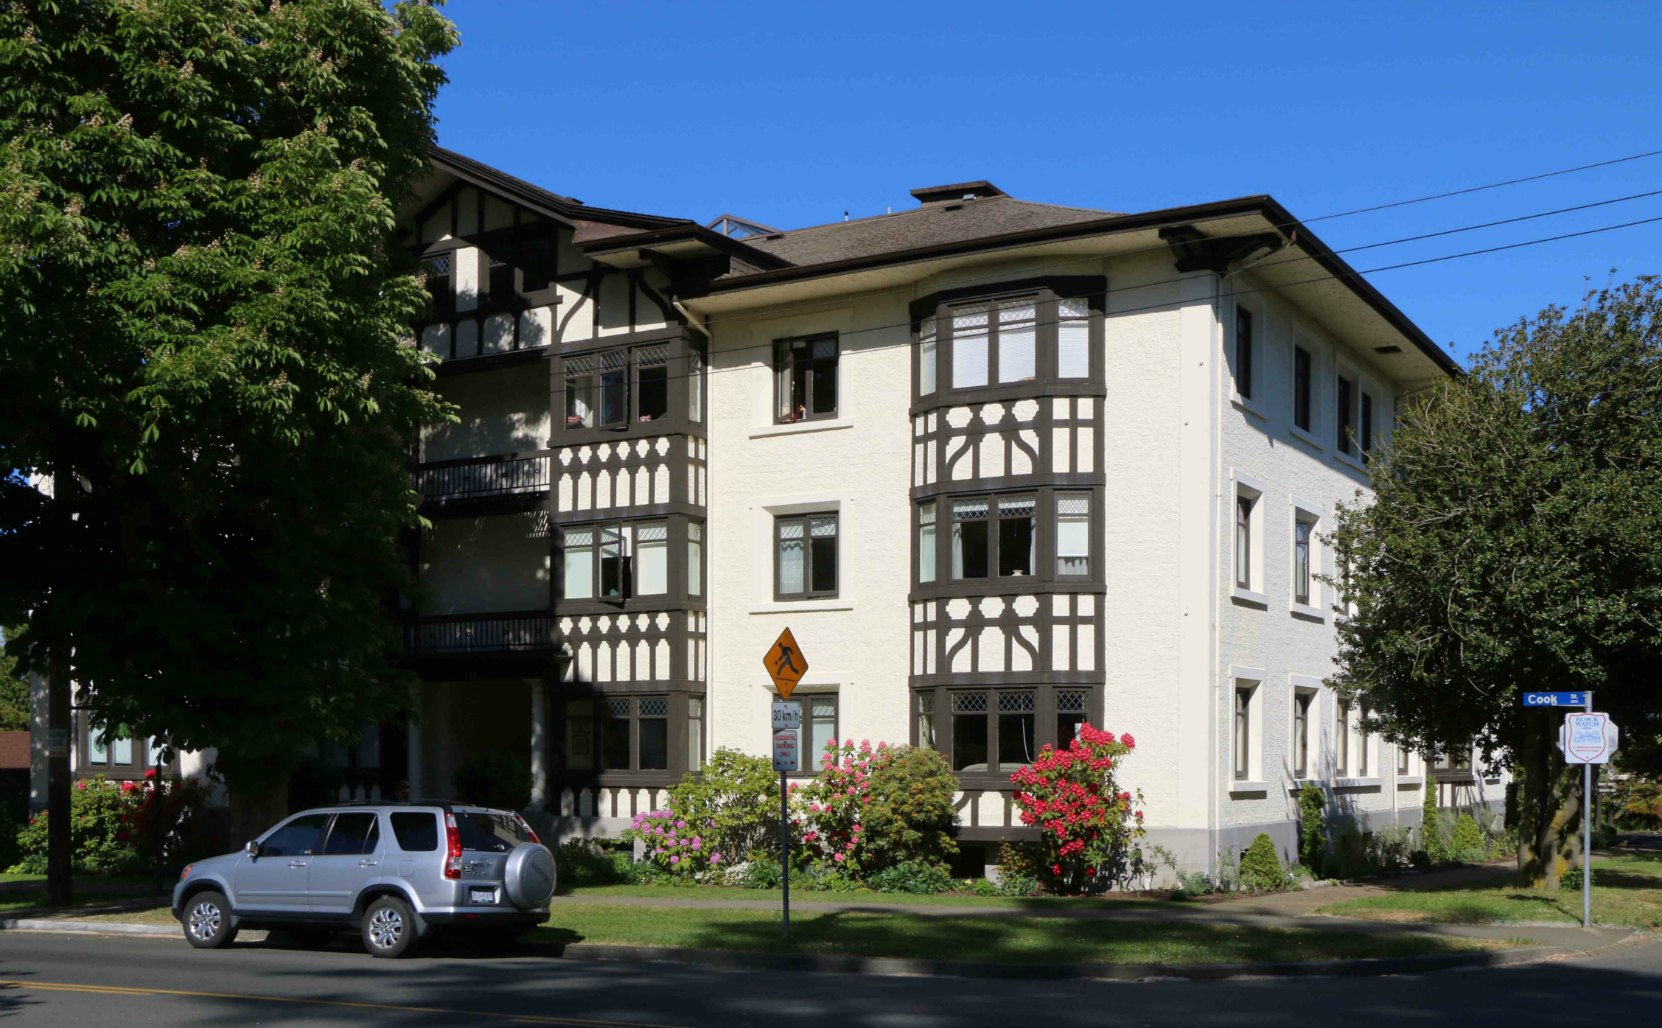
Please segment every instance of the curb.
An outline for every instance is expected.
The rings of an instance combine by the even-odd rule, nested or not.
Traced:
[[[639,963],[652,962],[701,966],[724,970],[817,972],[887,976],[1049,980],[1099,979],[1129,981],[1157,979],[1215,980],[1248,977],[1367,977],[1458,969],[1512,966],[1583,952],[1536,946],[1505,950],[1409,957],[1299,962],[1173,965],[1169,964],[1013,964],[847,956],[783,955],[738,951],[586,944],[531,943],[526,948],[550,951],[560,959]],[[0,918],[0,930],[176,938],[178,929],[160,925],[133,924],[92,919]]]

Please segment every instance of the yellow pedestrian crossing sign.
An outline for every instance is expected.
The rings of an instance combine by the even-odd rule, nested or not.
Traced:
[[[808,664],[788,626],[765,655],[764,664],[781,699],[787,699],[808,669]]]

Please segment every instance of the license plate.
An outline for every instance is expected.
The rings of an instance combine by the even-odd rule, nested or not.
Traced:
[[[495,904],[495,890],[491,888],[470,888],[469,893],[469,902],[472,904]]]

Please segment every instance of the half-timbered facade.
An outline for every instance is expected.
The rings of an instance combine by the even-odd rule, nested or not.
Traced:
[[[759,658],[788,625],[811,665],[800,685],[809,757],[831,738],[901,741],[938,748],[960,778],[960,837],[970,851],[1021,834],[1009,774],[1089,720],[1138,738],[1124,775],[1145,793],[1152,832],[1196,867],[1244,833],[1271,830],[1290,843],[1295,784],[1319,780],[1364,829],[1416,815],[1426,773],[1486,796],[1493,789],[1469,768],[1440,770],[1359,733],[1360,718],[1327,689],[1335,638],[1322,541],[1337,504],[1368,488],[1368,452],[1386,438],[1401,398],[1456,370],[1451,358],[1271,199],[1262,196],[1132,215],[1021,202],[983,181],[917,190],[918,207],[891,215],[782,232],[726,215],[710,225],[588,207],[441,150],[407,223],[435,301],[419,337],[460,420],[424,431],[411,467],[431,527],[409,543],[422,586],[403,611],[407,656],[423,678],[405,748],[414,791],[448,792],[463,761],[482,749],[530,754],[534,807],[566,832],[616,832],[719,745],[765,753],[771,688]]]

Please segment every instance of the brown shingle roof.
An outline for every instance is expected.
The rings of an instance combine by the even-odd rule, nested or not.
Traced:
[[[1035,203],[1001,195],[952,203],[931,204],[920,208],[847,222],[838,222],[743,240],[746,245],[785,259],[797,267],[1007,234],[1012,232],[1112,218],[1113,212]]]
[[[0,769],[6,770],[21,769],[28,769],[30,765],[30,733],[26,730],[0,732]]]

